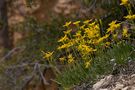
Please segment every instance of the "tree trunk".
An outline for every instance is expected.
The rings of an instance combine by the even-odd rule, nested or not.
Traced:
[[[7,4],[6,0],[0,0],[0,47],[7,49],[11,49],[11,45],[12,46],[10,42],[9,35],[8,26],[8,22],[7,9]]]

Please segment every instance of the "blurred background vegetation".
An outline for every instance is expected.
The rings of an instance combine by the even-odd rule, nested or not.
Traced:
[[[63,31],[65,31],[65,28],[63,28],[63,24],[68,21],[75,21],[80,20],[82,21],[87,19],[92,20],[96,20],[99,22],[101,31],[104,34],[107,27],[108,27],[108,23],[109,23],[114,20],[122,21],[126,20],[122,17],[127,15],[128,13],[127,9],[123,6],[120,5],[120,0],[0,0],[0,13],[0,64],[1,62],[0,71],[0,89],[3,90],[23,90],[21,89],[25,87],[28,85],[26,85],[28,81],[32,81],[32,84],[30,84],[32,88],[37,85],[41,83],[42,80],[40,72],[35,67],[37,63],[40,64],[40,69],[43,73],[45,69],[48,64],[49,63],[42,58],[42,52],[40,51],[54,51],[58,45],[57,40],[63,35]],[[79,74],[74,73],[74,70],[79,69],[83,71],[83,69],[80,64],[80,66],[75,67],[70,71],[63,74],[66,79],[69,77],[65,75],[74,75],[74,77],[68,79],[71,79],[75,77],[78,77],[75,82],[71,82],[74,80],[69,80],[69,83],[65,82],[62,83],[65,85],[71,85],[78,84],[78,80],[82,76],[76,76]],[[98,72],[99,71],[101,71],[97,69],[101,69],[99,65],[93,66],[93,70],[86,74],[90,75],[88,74],[92,72],[94,73],[95,69],[94,68],[96,67],[98,73],[104,73],[103,71],[107,71],[102,68],[102,72]],[[133,4],[132,6],[133,12],[134,14],[135,9],[134,7],[135,1],[133,0],[128,0]],[[117,52],[114,47],[114,51],[112,50],[108,50],[107,52]],[[85,79],[80,79],[85,81],[88,76],[84,74]],[[62,76],[61,76],[57,78],[58,80],[64,77]],[[106,61],[102,62],[101,63],[103,66]],[[58,56],[62,54],[63,53],[57,53]],[[104,56],[99,56],[106,60]],[[97,62],[94,63],[98,63],[98,56],[97,58]],[[110,70],[114,67],[110,67],[109,70]],[[76,72],[80,74],[81,71]],[[66,74],[69,72],[73,74]],[[94,75],[89,78],[94,77],[96,77]],[[132,48],[128,48],[127,51],[130,49]],[[33,89],[27,89],[30,90],[35,90]],[[99,21],[102,20],[102,23]],[[43,90],[41,89],[36,89],[39,90]],[[111,64],[108,62],[110,64],[105,64],[107,65]],[[54,89],[50,89],[48,90],[52,90]],[[129,53],[124,52],[127,54]]]

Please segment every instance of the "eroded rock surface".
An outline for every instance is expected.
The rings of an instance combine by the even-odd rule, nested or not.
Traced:
[[[95,84],[93,86],[92,90],[135,90],[135,74],[131,74],[133,75],[123,75],[113,76],[111,75],[107,76],[103,79],[102,79]]]

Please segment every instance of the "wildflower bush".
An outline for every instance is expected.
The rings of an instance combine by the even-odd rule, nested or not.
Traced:
[[[115,20],[109,23],[108,28],[104,32],[102,35],[101,29],[97,20],[93,20],[77,21],[73,22],[71,21],[67,22],[62,26],[66,29],[63,33],[65,34],[58,41],[58,46],[56,50],[51,52],[46,52],[42,51],[43,55],[43,58],[47,60],[49,64],[55,67],[59,65],[64,65],[64,68],[61,70],[56,69],[56,76],[57,76],[56,80],[63,88],[68,90],[76,85],[80,84],[81,82],[85,82],[86,80],[90,80],[89,84],[90,83],[94,83],[94,81],[102,75],[113,73],[114,70],[117,65],[122,65],[126,64],[129,60],[135,60],[135,58],[133,54],[135,45],[132,44],[134,38],[131,38],[135,32],[135,28],[131,28],[124,25],[123,25],[125,22],[132,26],[134,26],[135,14],[134,15],[131,9],[131,5],[128,0],[121,0],[121,4],[119,5],[122,5],[126,7],[128,11],[128,15],[123,17],[127,20],[125,21],[119,21]],[[64,55],[58,55],[58,53],[62,54]]]

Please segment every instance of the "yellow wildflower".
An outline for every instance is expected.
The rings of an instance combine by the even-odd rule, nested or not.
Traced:
[[[124,18],[128,19],[133,20],[135,19],[135,14],[133,15],[128,15],[124,17]]]
[[[98,31],[99,30],[92,30],[88,28],[86,28],[85,31],[86,36],[91,39],[94,38],[101,36],[100,35]]]
[[[57,48],[59,50],[64,49],[69,47],[69,45],[68,44],[64,44],[62,45]]]
[[[72,45],[73,47],[74,42],[70,42],[65,44],[64,44],[58,47],[57,49],[59,50],[71,47]]]
[[[87,24],[91,21],[90,20],[86,20],[82,23]]]
[[[96,49],[94,49],[86,45],[80,45],[76,48],[84,54],[86,54],[96,51]]]
[[[85,37],[78,33],[79,34],[74,35],[75,40],[74,38],[74,44],[80,44],[85,43],[84,37],[85,39]]]
[[[89,68],[91,64],[91,60],[86,62],[85,63],[85,68]]]
[[[90,47],[86,45],[82,45],[83,50],[90,52]]]
[[[106,38],[102,37],[98,39],[97,42],[98,43],[102,42],[102,41]]]
[[[64,34],[69,34],[72,30],[73,29],[68,29],[70,30],[64,31]]]
[[[89,38],[90,39],[96,38],[100,36],[100,30],[99,25],[94,22],[92,23],[91,23],[87,26],[89,27],[84,29],[85,36]]]
[[[99,25],[97,23],[94,27],[93,25],[94,30],[100,30]]]
[[[124,28],[122,34],[123,37],[129,37],[128,30],[127,28]]]
[[[58,42],[63,42],[69,39],[66,34],[65,36],[58,40]]]
[[[107,45],[108,45],[112,44],[109,42],[104,43]]]
[[[50,52],[44,53],[46,52],[42,51],[43,55],[43,58],[49,60],[52,56],[54,52]]]
[[[127,5],[128,4],[128,0],[121,0],[120,6],[121,5]]]
[[[81,25],[83,26],[80,26],[80,29],[86,29],[84,28],[85,26],[86,25]]]
[[[96,49],[90,48],[90,51],[94,52],[98,50]]]
[[[73,22],[70,21],[68,22],[66,22],[65,25],[62,26],[67,27]]]
[[[68,58],[68,62],[69,64],[74,62],[74,58],[71,53],[70,55],[69,53]]]
[[[89,23],[89,27],[95,26],[96,24],[96,22],[91,22],[93,23]]]
[[[69,53],[68,58],[72,58],[73,57],[71,53],[70,55]]]
[[[97,40],[97,43],[99,43],[108,38],[109,36],[107,33],[106,35],[102,37]]]
[[[77,21],[72,24],[76,25],[79,25],[80,21]]]
[[[58,59],[62,62],[66,60],[66,58],[64,57],[62,57]]]
[[[78,31],[78,33],[77,31],[75,35],[72,36],[77,37],[81,37],[82,35],[81,36],[81,31]]]
[[[85,33],[87,37],[91,38],[95,37],[94,32],[89,29],[91,28],[85,28],[85,32],[83,33]]]
[[[111,26],[107,29],[107,33],[110,32],[114,32],[117,28],[121,27],[120,26],[119,22],[117,25],[116,22],[117,21],[113,21],[108,25]]]

